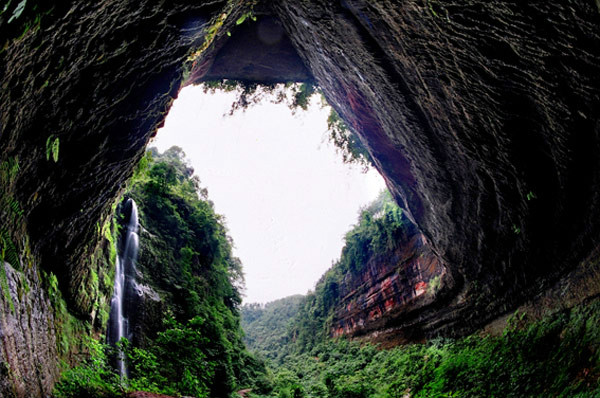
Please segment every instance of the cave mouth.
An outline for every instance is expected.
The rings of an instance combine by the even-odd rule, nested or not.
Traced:
[[[304,108],[292,108],[282,100],[282,95],[294,92],[280,84],[278,90],[255,94],[253,103],[245,109],[232,112],[232,104],[238,105],[242,88],[208,91],[208,85],[183,87],[168,115],[164,126],[149,145],[163,152],[174,146],[180,147],[200,180],[201,187],[208,189],[208,199],[213,202],[217,213],[224,215],[229,231],[235,243],[235,255],[243,261],[246,278],[246,302],[267,302],[295,294],[305,294],[339,256],[344,243],[344,236],[357,221],[360,210],[376,199],[385,188],[383,178],[371,167],[343,161],[340,149],[328,140],[327,122],[331,109],[319,95],[312,95]]]

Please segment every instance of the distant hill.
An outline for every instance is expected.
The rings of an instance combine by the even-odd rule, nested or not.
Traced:
[[[279,362],[288,348],[289,337],[288,326],[297,313],[300,305],[306,297],[302,295],[294,295],[264,304],[253,303],[243,305],[241,311],[241,325],[245,333],[244,340],[249,350],[254,352],[265,358],[275,362]]]

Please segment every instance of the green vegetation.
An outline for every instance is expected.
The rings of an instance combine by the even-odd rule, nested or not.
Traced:
[[[4,261],[8,262],[15,270],[21,270],[20,249],[12,236],[18,236],[18,233],[10,231],[18,231],[23,229],[23,210],[19,202],[13,195],[13,191],[16,185],[16,180],[20,170],[19,159],[16,157],[10,157],[0,163],[0,219],[3,223],[0,227],[0,265],[2,268],[0,271],[0,285],[4,301],[8,302],[11,312],[15,314],[15,306],[8,283]],[[28,254],[29,250],[26,238],[23,242],[23,250]]]
[[[139,336],[141,345],[134,347],[124,343],[131,377],[123,382],[112,377],[104,377],[102,384],[92,377],[89,382],[79,380],[79,375],[105,368],[112,372],[106,363],[112,352],[103,348],[102,353],[64,375],[64,379],[57,388],[57,395],[64,397],[86,396],[89,391],[94,391],[93,396],[111,396],[123,390],[142,390],[173,395],[189,395],[199,397],[227,397],[238,388],[249,387],[260,390],[257,385],[265,371],[264,365],[252,357],[245,349],[239,317],[240,296],[239,289],[244,285],[240,261],[231,254],[231,243],[222,220],[215,212],[192,169],[185,164],[184,155],[180,148],[174,147],[162,154],[154,150],[145,155],[125,195],[134,198],[138,206],[142,227],[147,233],[142,233],[138,268],[144,276],[139,282],[150,285],[161,297],[164,308],[152,316],[157,319],[155,330],[146,330],[144,336]],[[105,234],[109,228],[105,224],[98,232]]]
[[[8,23],[10,23],[14,20],[20,17],[24,10],[27,2],[27,0],[22,0],[16,7],[13,11],[11,16],[8,20]],[[10,2],[8,2],[5,6],[3,10],[4,13],[8,8],[10,4]]]
[[[108,359],[109,351],[107,346],[89,338],[86,342],[86,347],[89,354],[89,359],[82,365],[65,371],[60,382],[55,387],[53,394],[58,398],[77,397],[77,398],[92,397],[104,398],[117,397],[121,395],[121,389],[119,377],[108,364]]]
[[[23,210],[18,200],[13,196],[12,192],[16,185],[16,180],[20,171],[19,160],[15,157],[10,157],[0,163],[0,218],[4,222],[0,227],[0,263],[7,261],[16,269],[20,269],[19,253],[19,249],[14,242],[12,235],[9,231],[15,229],[22,229]]]
[[[373,163],[373,162],[366,148],[358,136],[352,133],[345,122],[343,121],[335,110],[332,107],[327,120],[330,141],[337,147],[345,163],[353,163],[361,165],[366,171]]]
[[[240,17],[236,20],[236,25],[239,25],[243,23],[247,20],[245,19],[250,19],[255,22],[258,20],[254,14],[253,10],[251,10],[245,13]]]
[[[522,313],[510,318],[502,336],[474,335],[460,339],[435,339],[423,344],[415,344],[382,351],[372,344],[326,339],[302,353],[290,353],[280,361],[271,362],[272,397],[382,398],[481,397],[512,397],[516,398],[535,397],[600,397],[600,331],[597,326],[600,321],[600,300],[596,302],[549,315],[538,321],[529,323]],[[267,352],[277,349],[285,350],[286,346],[268,347]]]
[[[356,273],[371,259],[394,248],[406,228],[411,228],[387,193],[383,193],[376,202],[362,211],[359,222],[346,236],[346,243],[340,259],[319,281],[314,292],[300,299],[296,296],[264,305],[245,305],[242,311],[248,346],[255,354],[268,360],[268,369],[264,379],[270,383],[263,390],[272,390],[266,395],[255,394],[254,397],[305,398],[364,398],[521,397],[525,398],[540,397],[600,397],[600,300],[548,315],[538,320],[528,319],[525,313],[519,311],[509,318],[504,332],[499,336],[478,334],[458,339],[435,339],[422,344],[413,344],[386,350],[365,342],[330,339],[329,334],[333,306],[339,302],[338,289],[344,275]],[[439,288],[440,279],[433,278],[428,289]]]
[[[14,179],[17,175],[20,169],[18,158],[14,157],[11,157],[6,160],[0,163],[0,179],[3,184],[10,184]]]
[[[44,2],[32,0],[6,0],[0,3],[0,29],[3,33],[2,37],[5,41],[0,41],[0,55],[14,41],[22,38],[28,31],[38,29],[43,16],[49,13],[54,5],[49,2]]]
[[[300,304],[304,302],[304,296],[300,295],[295,295],[271,302],[264,305],[258,304],[245,304],[242,308],[241,312],[242,316],[242,327],[245,333],[244,341],[248,349],[275,363],[280,363],[287,353],[286,349],[291,342],[288,330],[291,321],[297,314]]]
[[[299,314],[292,323],[291,332],[294,337],[294,351],[299,352],[310,350],[314,346],[327,339],[331,325],[335,305],[340,299],[338,288],[346,275],[358,275],[370,260],[393,250],[403,241],[402,237],[411,227],[402,214],[402,210],[395,204],[389,192],[384,191],[372,204],[362,210],[357,224],[345,235],[345,245],[342,251],[340,259],[323,275],[317,283],[314,292],[308,294],[304,302],[300,307]]]
[[[0,283],[2,290],[3,300],[8,303],[12,312],[16,314],[16,305],[22,302],[24,295],[29,293],[31,288],[30,283],[36,284],[40,279],[48,293],[53,313],[48,319],[54,323],[53,328],[56,332],[57,337],[57,351],[62,359],[68,358],[72,351],[78,349],[81,343],[80,337],[90,333],[91,325],[76,318],[67,311],[67,306],[58,288],[58,279],[52,274],[38,273],[35,268],[24,218],[24,211],[14,193],[17,189],[20,170],[19,158],[15,157],[8,157],[0,163],[0,218],[4,222],[0,229],[0,265],[7,261],[18,274],[19,280],[16,287],[16,294],[11,296],[5,266],[0,271]],[[58,139],[50,141],[50,155],[58,157]],[[31,309],[29,306],[26,310],[30,316]],[[51,147],[55,146],[54,153]]]
[[[204,92],[216,93],[216,91],[229,92],[234,92],[238,95],[232,106],[228,114],[231,115],[238,111],[244,111],[255,105],[265,101],[276,104],[285,103],[293,113],[298,109],[307,110],[311,96],[317,94],[317,89],[312,83],[298,83],[272,84],[268,85],[228,79],[221,80],[209,81],[202,83]]]
[[[0,260],[0,265],[2,268],[0,271],[0,285],[2,289],[2,293],[4,298],[4,301],[8,302],[11,310],[11,313],[15,314],[15,309],[13,300],[11,295],[6,272],[6,269],[4,265],[4,248]]]
[[[192,63],[199,59],[202,54],[211,46],[229,16],[234,12],[234,8],[241,4],[233,1],[228,1],[220,14],[211,20],[204,32],[204,39],[202,45],[193,51],[188,57],[185,67],[187,71],[184,75],[189,73]],[[236,25],[242,24],[245,20],[250,19],[253,21],[257,20],[254,14],[254,6],[257,2],[253,0],[254,1],[246,1],[244,6],[250,8],[240,16],[236,21]],[[231,32],[227,31],[226,34],[231,37]],[[185,81],[189,76],[184,76]]]
[[[59,154],[59,147],[60,143],[59,138],[52,135],[51,135],[47,138],[46,143],[46,160],[48,160],[52,159],[55,163],[58,162]]]
[[[61,358],[67,358],[73,349],[82,347],[84,336],[88,335],[91,330],[91,325],[87,322],[78,319],[69,312],[64,298],[59,287],[58,278],[53,273],[47,274],[41,270],[42,281],[51,303],[54,314],[54,327],[57,337],[57,350]]]
[[[19,254],[18,250],[16,246],[12,240],[8,232],[4,229],[0,227],[0,261],[2,264],[5,260],[12,265],[16,269],[20,268]]]
[[[117,250],[117,240],[119,229],[115,218],[110,215],[106,215],[103,222],[96,222],[96,246],[88,248],[88,253],[85,261],[86,265],[81,271],[75,293],[75,299],[81,309],[87,314],[92,314],[92,324],[96,330],[105,330],[109,316],[110,297],[112,297]],[[116,201],[112,208],[113,214],[116,207]]]
[[[240,261],[232,255],[231,243],[221,217],[215,213],[205,189],[201,189],[199,178],[193,175],[193,170],[185,164],[184,155],[180,148],[173,147],[161,155],[152,150],[146,173],[142,173],[132,182],[128,194],[138,202],[142,224],[152,235],[142,241],[139,266],[147,277],[147,282],[161,295],[168,306],[167,313],[171,314],[176,322],[188,325],[192,319],[203,323],[202,336],[205,340],[203,352],[206,358],[203,375],[190,368],[191,374],[211,396],[219,397],[226,396],[236,388],[250,383],[245,363],[254,361],[245,350],[239,323],[240,289],[244,284]],[[174,372],[172,376],[185,377],[185,372]],[[149,344],[158,344],[162,340],[158,339]]]
[[[193,62],[197,60],[210,46],[213,42],[228,16],[230,10],[226,10],[228,11],[222,13],[212,21],[206,31],[204,40],[202,45],[188,56],[187,62]],[[189,76],[185,76],[184,79],[185,80]],[[188,67],[188,74],[190,66],[186,66]]]
[[[387,191],[362,211],[357,224],[346,235],[341,257],[323,276],[311,294],[286,298],[264,305],[244,305],[240,322],[240,289],[243,285],[241,263],[232,255],[231,242],[222,219],[215,213],[206,191],[185,161],[181,149],[174,147],[162,154],[151,150],[141,162],[127,192],[138,204],[143,228],[139,267],[146,283],[159,293],[165,306],[155,332],[147,334],[138,347],[123,339],[121,346],[129,364],[130,374],[128,380],[119,380],[108,363],[115,350],[93,341],[88,343],[90,358],[79,366],[65,372],[55,391],[57,398],[90,397],[113,398],[131,390],[142,390],[175,396],[228,397],[241,388],[250,388],[252,397],[317,398],[569,397],[600,397],[600,300],[550,314],[540,319],[528,319],[525,313],[519,312],[510,317],[503,333],[499,336],[478,334],[456,339],[435,338],[427,342],[384,350],[367,342],[336,340],[329,338],[334,309],[340,300],[340,286],[347,275],[359,275],[370,261],[376,261],[397,248],[413,230]],[[57,314],[63,313],[64,306],[54,275],[45,278]],[[77,324],[59,316],[59,335],[72,336]],[[98,230],[114,245],[107,223]],[[431,280],[428,289],[435,291],[440,285],[439,277]],[[106,277],[92,273],[90,279],[95,286]],[[246,330],[245,342],[253,354],[245,349],[240,323]]]

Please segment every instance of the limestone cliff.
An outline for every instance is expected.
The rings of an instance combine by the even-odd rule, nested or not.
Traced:
[[[420,330],[410,328],[416,311],[434,302],[445,277],[445,269],[431,250],[425,237],[409,229],[399,245],[392,251],[380,253],[369,258],[358,275],[347,274],[338,288],[340,297],[336,307],[331,333],[333,337],[370,335],[371,340],[380,341],[389,340],[391,344],[397,344],[420,338]],[[403,328],[397,328],[401,324]]]

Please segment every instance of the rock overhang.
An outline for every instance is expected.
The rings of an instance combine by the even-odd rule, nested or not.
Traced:
[[[280,1],[256,10],[258,21],[235,24],[248,8],[229,8],[229,3],[153,5],[148,2],[122,0],[107,6],[74,4],[51,13],[41,29],[14,42],[4,53],[1,132],[2,160],[18,157],[22,165],[16,197],[23,203],[33,246],[45,266],[69,281],[67,290],[75,289],[82,277],[95,225],[114,200],[179,90],[189,49],[202,43],[211,24],[227,9],[226,19],[192,70],[190,82],[226,78],[269,84],[290,81],[309,81],[318,84],[333,107],[363,139],[392,193],[430,243],[433,251],[449,269],[455,286],[452,294],[467,298],[469,306],[443,295],[445,302],[428,307],[428,318],[447,317],[457,333],[475,327],[538,292],[588,254],[599,236],[597,204],[599,159],[598,133],[600,36],[598,10],[589,2],[526,4],[474,2],[463,5],[440,1],[433,8],[415,0],[388,6],[383,1],[307,2]],[[61,155],[56,165],[46,159],[43,146],[49,135],[60,138]],[[471,311],[478,296],[474,281],[483,283],[492,293],[479,304],[488,311]],[[185,36],[187,15],[195,15],[201,26]],[[454,306],[458,311],[437,311],[443,305]]]
[[[272,84],[294,82],[313,82],[312,76],[297,53],[279,20],[272,15],[266,14],[255,15],[256,22],[249,18],[244,22],[236,26],[218,41],[215,44],[215,48],[208,57],[204,57],[193,67],[187,84],[196,84],[206,81],[227,79],[268,85]]]

